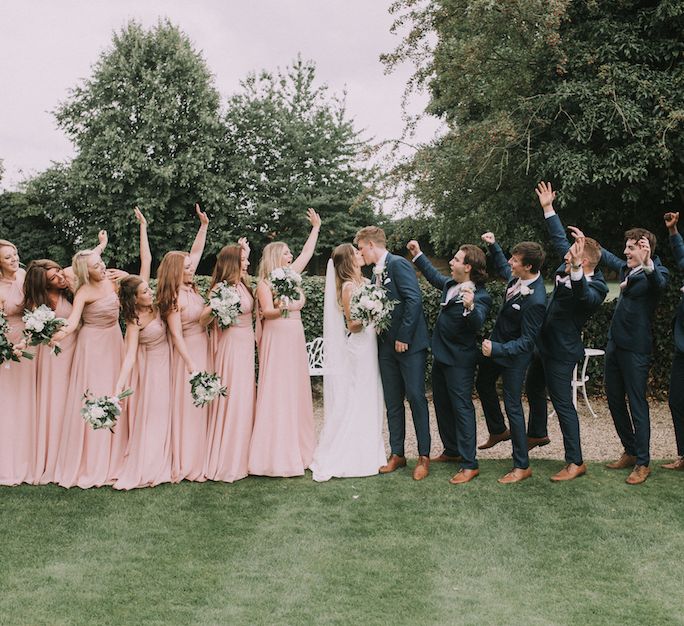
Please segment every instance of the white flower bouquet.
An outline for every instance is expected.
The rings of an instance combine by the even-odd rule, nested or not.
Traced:
[[[395,306],[396,302],[388,297],[387,292],[382,288],[378,286],[370,284],[362,285],[353,293],[350,304],[350,313],[351,319],[359,321],[366,327],[371,325],[375,327],[376,332],[379,333],[388,329],[391,323],[391,314]]]
[[[34,309],[33,311],[25,310],[23,319],[25,326],[23,333],[27,340],[29,345],[36,346],[49,343],[56,332],[66,325],[67,320],[56,316],[54,311],[48,306],[44,304]],[[58,355],[61,350],[58,346],[54,346],[52,350],[53,354]]]
[[[87,423],[91,425],[94,430],[108,428],[112,432],[117,420],[121,413],[121,405],[120,401],[134,393],[130,388],[117,395],[112,396],[94,397],[87,389],[83,396],[84,403],[80,413]]]
[[[235,324],[241,312],[240,295],[236,287],[229,285],[224,282],[219,282],[212,290],[210,295],[208,304],[211,309],[212,315],[217,321],[220,328],[225,329]]]
[[[34,357],[32,353],[25,351],[21,351],[21,356],[16,353],[14,344],[10,342],[7,336],[10,330],[10,328],[5,312],[0,310],[0,364],[4,364],[7,369],[10,365],[9,361],[19,362],[21,357],[31,360]]]
[[[207,372],[193,372],[190,377],[191,393],[194,406],[198,407],[202,407],[219,396],[227,396],[227,388],[221,385],[221,378],[216,374],[210,374]]]
[[[301,289],[302,279],[300,275],[289,267],[280,267],[273,270],[269,275],[269,279],[275,299],[285,303],[289,301],[298,301],[301,297]],[[281,317],[288,317],[289,312],[286,308],[281,311]]]

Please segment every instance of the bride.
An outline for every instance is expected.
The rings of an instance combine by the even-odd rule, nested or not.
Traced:
[[[311,467],[314,481],[326,481],[333,477],[357,477],[377,474],[379,467],[386,462],[382,433],[384,406],[378,362],[376,332],[373,326],[364,328],[361,322],[350,320],[350,302],[355,291],[365,280],[361,274],[362,256],[353,245],[346,243],[335,247],[327,266],[324,308],[324,334],[326,373],[324,379],[324,425]]]

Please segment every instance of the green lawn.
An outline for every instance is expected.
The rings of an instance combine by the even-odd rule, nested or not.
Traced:
[[[316,484],[309,479],[247,479],[235,484],[181,484],[120,494],[108,488],[85,491],[46,487],[0,488],[2,542],[0,550],[0,624],[556,624],[684,624],[684,475],[657,470],[645,484],[634,488],[623,483],[628,472],[612,472],[594,463],[588,476],[566,484],[551,484],[547,478],[561,466],[557,461],[534,461],[534,478],[518,485],[500,486],[494,480],[508,469],[509,461],[485,461],[479,479],[456,488],[446,482],[454,469],[434,464],[430,478],[415,484],[406,468],[391,475]]]

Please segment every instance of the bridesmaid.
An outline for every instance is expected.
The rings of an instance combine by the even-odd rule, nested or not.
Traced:
[[[172,414],[171,437],[172,465],[171,479],[174,483],[182,480],[205,481],[204,471],[209,406],[197,407],[193,405],[189,382],[190,372],[210,370],[210,355],[207,331],[199,322],[204,306],[204,301],[193,284],[193,278],[203,252],[209,220],[206,214],[201,211],[199,205],[194,206],[200,221],[200,227],[190,253],[175,251],[167,252],[158,268],[157,303],[161,317],[166,323],[173,343],[172,364]]]
[[[0,397],[2,404],[0,415],[0,485],[17,485],[23,482],[31,483],[35,480],[36,397],[35,388],[36,366],[35,361],[22,358],[20,362],[11,362],[0,368]],[[19,267],[19,256],[16,246],[7,240],[0,239],[0,307],[7,316],[10,329],[8,339],[15,344],[22,342],[24,289],[25,271]]]
[[[147,221],[136,206],[135,215],[140,224],[140,276],[127,276],[120,283],[119,297],[122,315],[126,323],[125,358],[116,384],[117,394],[130,387],[135,392],[128,402],[129,426],[129,443],[118,479],[113,485],[114,489],[128,490],[139,487],[154,486],[171,480],[171,353],[166,326],[154,304],[152,292],[148,284],[152,259],[147,234]]]
[[[77,338],[65,406],[63,427],[53,480],[64,487],[88,488],[112,483],[126,447],[128,436],[126,414],[121,415],[112,433],[107,429],[95,430],[85,422],[80,413],[83,403],[83,394],[87,390],[96,396],[113,395],[123,358],[123,340],[118,322],[119,304],[113,281],[107,279],[105,267],[98,250],[83,250],[74,255],[72,265],[75,281],[75,293],[72,311],[66,327],[58,332],[53,339],[53,343],[58,343],[76,331],[82,321]]]
[[[228,397],[220,397],[211,404],[208,434],[208,442],[205,475],[210,480],[233,482],[247,476],[249,448],[254,418],[255,392],[255,338],[252,323],[254,302],[247,272],[249,265],[249,247],[246,239],[241,238],[238,245],[227,245],[218,253],[209,293],[220,282],[235,286],[240,294],[241,313],[236,323],[223,331],[213,319],[210,308],[206,306],[199,321],[205,325],[211,325],[211,332],[215,341],[214,358],[215,369],[228,389]]]
[[[321,221],[319,215],[312,209],[308,209],[307,216],[312,226],[311,232],[300,255],[294,262],[289,247],[284,242],[272,242],[265,247],[259,268],[257,292],[258,306],[263,320],[263,332],[260,338],[258,333],[260,369],[254,427],[250,447],[248,468],[250,474],[285,477],[302,475],[312,462],[315,440],[312,399],[304,332],[300,315],[304,302],[304,293],[299,300],[288,303],[275,300],[269,281],[270,272],[279,267],[290,266],[295,271],[301,274],[315,252]],[[281,312],[287,308],[289,317],[282,317]]]
[[[63,424],[63,420],[66,397],[77,334],[75,331],[64,339],[60,344],[61,351],[58,357],[52,354],[52,348],[45,345],[38,346],[36,353],[37,383],[37,401],[36,460],[34,479],[37,484],[45,484],[53,482],[55,468]],[[54,311],[57,317],[68,318],[72,311],[73,294],[64,269],[52,260],[44,259],[31,261],[28,266],[24,285],[25,297],[23,308],[31,311],[42,305],[46,305]],[[98,235],[99,243],[95,250],[101,253],[107,245],[107,233],[103,229]]]

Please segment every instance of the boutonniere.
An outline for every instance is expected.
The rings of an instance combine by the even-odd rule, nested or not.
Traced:
[[[387,271],[385,266],[375,266],[372,271],[376,281],[382,284],[386,284],[390,282],[390,280],[388,276]]]
[[[527,285],[522,285],[520,289],[520,294],[523,298],[524,297],[528,296],[534,293],[534,289],[530,289]]]

